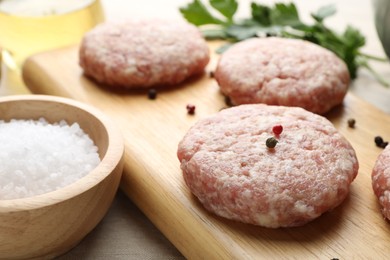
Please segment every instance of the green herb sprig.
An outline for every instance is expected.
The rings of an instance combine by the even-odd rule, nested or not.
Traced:
[[[276,3],[272,7],[253,2],[251,4],[251,17],[236,22],[234,16],[238,8],[238,1],[234,0],[209,0],[210,9],[199,0],[195,0],[186,6],[180,8],[180,12],[187,21],[199,27],[206,39],[221,39],[230,42],[217,50],[220,54],[233,43],[253,37],[262,37],[273,36],[293,38],[307,40],[328,49],[332,51],[344,61],[348,68],[351,78],[356,79],[358,68],[361,67],[368,69],[379,82],[387,88],[390,84],[369,65],[369,60],[388,62],[387,58],[382,58],[376,57],[362,53],[360,50],[365,44],[365,38],[358,30],[351,26],[347,26],[343,33],[338,33],[326,26],[324,22],[326,18],[330,17],[336,13],[336,9],[334,5],[329,5],[321,7],[316,12],[311,14],[314,24],[305,24],[300,20],[297,8],[294,3]],[[221,19],[211,13],[216,11],[221,14]]]

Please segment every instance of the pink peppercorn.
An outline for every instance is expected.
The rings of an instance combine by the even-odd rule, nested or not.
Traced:
[[[276,135],[280,135],[283,131],[283,126],[281,125],[275,125],[272,129],[273,133]]]

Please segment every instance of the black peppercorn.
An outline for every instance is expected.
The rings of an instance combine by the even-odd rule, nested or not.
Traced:
[[[383,138],[380,136],[376,136],[374,140],[377,146],[379,147],[383,142]]]
[[[348,121],[348,125],[350,128],[354,128],[356,123],[356,120],[352,118],[350,119],[348,119],[347,123]]]
[[[156,99],[157,95],[157,93],[156,89],[152,89],[154,88],[148,90],[148,98],[152,100]]]
[[[274,148],[278,142],[278,140],[277,140],[273,137],[271,137],[267,139],[266,142],[266,146],[269,148]]]
[[[231,103],[231,99],[227,96],[225,96],[224,99],[225,104],[229,107],[230,107],[234,106],[232,102]]]

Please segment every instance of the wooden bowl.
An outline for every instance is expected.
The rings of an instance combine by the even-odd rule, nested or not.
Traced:
[[[43,117],[51,123],[57,122],[63,119],[69,124],[77,122],[80,126],[90,137],[98,148],[101,161],[99,165],[87,175],[72,184],[58,190],[32,197],[8,200],[0,200],[0,259],[31,258],[51,258],[63,254],[79,243],[103,218],[111,204],[118,189],[123,168],[124,145],[122,136],[119,131],[115,128],[110,120],[97,110],[74,100],[57,97],[40,95],[20,95],[0,98],[0,119],[4,120],[15,119],[36,119]]]

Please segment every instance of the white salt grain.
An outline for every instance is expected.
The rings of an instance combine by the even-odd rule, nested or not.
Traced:
[[[99,164],[100,160],[98,153],[98,149],[90,138],[80,127],[77,123],[69,125],[64,121],[53,124],[49,124],[44,118],[37,120],[12,120],[8,122],[0,120],[0,199],[12,199],[28,197],[49,192],[71,184],[86,175]]]

